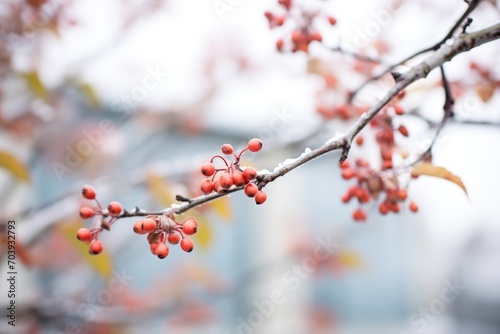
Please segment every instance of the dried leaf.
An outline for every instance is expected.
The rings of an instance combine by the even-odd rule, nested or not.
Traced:
[[[89,263],[93,269],[103,277],[108,279],[111,275],[112,265],[111,260],[105,248],[100,255],[89,255],[89,244],[80,241],[76,238],[77,230],[81,227],[81,223],[79,222],[69,222],[60,224],[59,227],[61,234],[65,236],[75,248],[78,254],[79,254],[83,257],[85,261]]]
[[[356,253],[347,251],[339,252],[336,256],[339,263],[348,268],[357,268],[361,267],[363,263],[361,259]]]
[[[466,187],[465,186],[459,177],[453,174],[444,168],[442,167],[435,166],[429,163],[423,163],[413,168],[411,172],[412,177],[416,177],[421,175],[425,175],[430,176],[441,178],[452,182],[459,186],[467,195]]]
[[[307,72],[312,74],[325,75],[328,71],[328,65],[326,64],[321,60],[317,58],[312,58],[308,60],[307,68]]]
[[[491,99],[493,95],[495,90],[495,85],[490,81],[486,81],[488,82],[481,82],[476,85],[475,88],[476,95],[484,102],[486,103],[487,102]]]
[[[96,108],[100,107],[101,105],[99,97],[94,88],[94,87],[87,83],[83,83],[79,85],[79,88],[84,96],[89,107]]]
[[[30,181],[29,173],[26,167],[18,160],[12,155],[6,152],[0,152],[0,167],[5,169],[10,172],[13,176],[21,181],[28,182]]]

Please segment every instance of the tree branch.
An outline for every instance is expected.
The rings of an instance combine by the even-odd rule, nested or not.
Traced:
[[[374,81],[378,80],[387,74],[391,72],[397,67],[403,64],[416,57],[429,52],[438,50],[448,40],[453,37],[454,33],[459,29],[463,21],[467,19],[471,12],[474,11],[479,4],[483,0],[472,0],[467,2],[469,6],[459,19],[455,23],[449,31],[445,37],[435,44],[419,51],[388,67],[382,72],[370,78],[362,84],[351,93],[348,98],[348,102],[351,103],[356,95],[365,87],[370,83]],[[466,28],[470,25],[471,21],[467,20],[463,29],[464,33]]]
[[[285,175],[300,166],[314,159],[332,151],[342,149],[341,163],[347,157],[351,144],[354,138],[370,121],[380,110],[404,89],[415,81],[426,77],[431,71],[449,61],[457,55],[470,50],[481,45],[500,38],[500,23],[484,29],[471,33],[463,34],[456,38],[453,44],[447,45],[443,45],[433,54],[419,64],[414,66],[407,72],[401,74],[397,83],[388,91],[386,95],[370,108],[370,110],[361,116],[358,120],[345,135],[337,136],[329,140],[323,145],[311,151],[306,152],[297,158],[292,160],[288,163],[283,164],[272,172],[263,173],[259,174],[255,182],[260,189],[264,187],[278,178]],[[160,212],[180,214],[200,205],[207,203],[231,193],[243,190],[245,187],[231,188],[228,192],[222,194],[216,193],[198,197],[191,199],[191,202],[187,202],[180,205],[176,204]],[[443,76],[443,82],[445,89],[447,100],[451,97],[445,76]],[[129,217],[135,214],[127,212],[118,217]],[[136,215],[141,216],[146,215],[151,213],[140,211]],[[447,101],[445,105],[450,105],[451,101]]]

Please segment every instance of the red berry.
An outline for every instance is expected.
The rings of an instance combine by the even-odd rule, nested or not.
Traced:
[[[266,11],[264,14],[265,16],[268,20],[272,20],[273,19],[273,15],[270,11]]]
[[[91,208],[87,207],[82,207],[80,210],[80,214],[81,218],[86,219],[91,217],[95,215],[95,213]]]
[[[245,180],[249,181],[254,180],[257,176],[257,171],[252,167],[246,167],[243,172],[243,174],[245,178]]]
[[[349,161],[347,160],[343,161],[345,162],[339,163],[340,168],[344,169],[349,167]]]
[[[262,191],[258,191],[256,195],[255,196],[255,201],[257,205],[261,205],[262,204],[266,201],[267,197],[267,195]]]
[[[218,180],[217,180],[213,182],[213,187],[214,191],[216,191],[218,193],[223,193],[227,190],[225,189],[220,185],[220,181]]]
[[[379,208],[379,212],[384,215],[388,213],[389,211],[389,209],[386,203],[385,204],[384,202],[380,204]]]
[[[299,43],[302,39],[303,36],[301,32],[297,30],[295,31],[293,31],[291,37],[292,42],[297,43]]]
[[[108,210],[111,215],[119,215],[122,211],[122,207],[120,203],[116,201],[111,201],[108,206]]]
[[[36,8],[40,7],[48,0],[27,0],[27,3],[33,7]]]
[[[194,242],[189,238],[183,238],[180,243],[181,249],[185,251],[186,252],[190,252],[193,250],[194,246]]]
[[[342,177],[347,180],[351,179],[354,175],[354,171],[351,169],[347,168],[342,170]]]
[[[80,228],[77,232],[77,237],[80,241],[85,242],[89,242],[92,238],[92,233],[86,228]]]
[[[179,243],[180,237],[177,233],[173,233],[168,235],[167,239],[170,244],[174,244],[174,245],[178,243]]]
[[[407,190],[405,189],[398,189],[397,191],[397,195],[398,199],[402,200],[403,201],[407,199],[408,195]]]
[[[213,175],[215,172],[215,168],[213,164],[209,162],[205,163],[201,166],[201,172],[203,175],[208,177]]]
[[[248,149],[252,152],[257,152],[261,150],[263,146],[263,144],[261,140],[257,138],[254,138],[249,141],[247,145]]]
[[[398,130],[403,136],[408,137],[409,133],[407,128],[403,125],[400,125],[398,129]]]
[[[394,104],[394,110],[397,115],[403,115],[404,113],[404,109],[400,104],[396,104],[395,106]]]
[[[95,190],[92,186],[88,185],[84,185],[82,189],[82,196],[87,199],[90,200],[92,200],[96,198],[96,194]]]
[[[200,190],[201,190],[203,194],[207,195],[211,193],[214,189],[214,186],[212,181],[208,179],[206,179],[202,181],[200,185]]]
[[[413,212],[417,212],[419,209],[418,205],[414,202],[411,202],[409,205],[409,209]]]
[[[258,186],[253,183],[248,183],[245,187],[244,191],[247,196],[251,198],[256,196],[259,190],[258,191]]]
[[[155,253],[156,249],[159,245],[161,243],[157,242],[153,242],[155,243],[150,244],[150,250],[153,255],[157,254]]]
[[[197,232],[197,228],[196,223],[195,225],[192,221],[188,221],[184,223],[182,229],[184,233],[188,235],[192,235],[196,233]]]
[[[284,17],[286,16],[277,16],[275,20],[276,26],[282,26],[284,23],[286,18]]]
[[[156,254],[158,258],[162,259],[166,258],[169,254],[169,248],[166,244],[162,243],[161,243],[156,247],[155,252],[155,256]]]
[[[313,41],[317,41],[321,42],[322,40],[322,35],[318,32],[312,32],[309,36],[310,40]]]
[[[234,171],[232,174],[233,183],[236,187],[240,187],[246,184],[245,179],[245,178],[242,172],[238,171]]]
[[[331,25],[335,25],[337,22],[337,20],[332,16],[330,16],[329,15],[328,20]]]
[[[91,243],[89,248],[89,252],[91,255],[95,255],[100,254],[103,250],[103,245],[100,240],[96,240]]]
[[[152,232],[156,229],[156,222],[153,220],[148,218],[143,220],[138,221],[135,223],[133,228],[134,232],[140,234],[144,234]]]
[[[234,150],[232,146],[229,144],[223,144],[221,148],[221,152],[225,155],[229,155],[233,154]]]
[[[183,221],[183,225],[184,224],[189,222],[193,224],[197,227],[198,227],[198,223],[196,219],[192,216],[191,216],[187,218]]]
[[[364,138],[362,136],[358,135],[356,138],[356,144],[360,146],[362,146],[364,142]]]
[[[342,202],[344,203],[348,203],[351,199],[351,197],[349,193],[347,193],[343,195],[342,198]]]
[[[282,39],[278,39],[276,42],[276,47],[278,51],[282,51],[284,44],[284,43]]]
[[[230,188],[233,184],[233,179],[231,174],[226,172],[222,174],[219,179],[220,185],[222,188],[226,188],[226,189]]]
[[[360,208],[359,208],[353,212],[352,216],[355,221],[365,221],[367,218],[367,214]]]

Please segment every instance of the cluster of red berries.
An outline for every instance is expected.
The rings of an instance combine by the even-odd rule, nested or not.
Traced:
[[[321,15],[317,12],[312,12],[304,10],[298,6],[293,6],[292,0],[278,0],[278,2],[283,8],[285,13],[277,14],[267,11],[265,12],[265,16],[269,22],[269,26],[271,29],[282,26],[287,19],[292,19],[295,17],[290,12],[296,7],[300,12],[300,18],[298,18],[294,21],[298,22],[287,40],[289,39],[291,43],[291,51],[295,52],[299,51],[308,52],[309,44],[314,41],[322,42],[322,35],[313,28],[313,22],[316,17]],[[284,51],[285,43],[285,39],[278,39],[276,42],[277,51]],[[331,25],[336,25],[336,19],[330,16],[326,18]]]
[[[385,215],[391,212],[398,213],[401,209],[401,204],[407,200],[408,196],[407,190],[398,186],[397,178],[392,175],[382,174],[381,172],[371,168],[369,162],[363,159],[359,158],[355,161],[355,166],[351,166],[349,161],[347,160],[340,164],[342,171],[342,177],[347,180],[355,178],[358,184],[349,187],[346,193],[342,196],[342,202],[347,203],[356,197],[360,204],[364,204],[379,198],[381,193],[385,193],[385,197],[378,207],[380,213]],[[355,221],[364,221],[368,218],[366,212],[360,207],[353,212],[352,216]],[[418,212],[418,205],[414,202],[409,202],[409,209],[413,212]]]
[[[319,105],[316,110],[325,120],[338,119],[344,121],[357,117],[366,112],[368,108],[364,107],[358,107],[346,104],[339,104],[341,105],[327,106],[323,105]]]
[[[80,208],[80,214],[81,218],[86,219],[93,217],[101,217],[101,219],[95,221],[95,225],[93,229],[82,228],[78,230],[77,237],[80,241],[89,243],[89,254],[96,255],[101,253],[103,249],[103,244],[98,238],[103,229],[109,230],[114,222],[116,222],[123,210],[122,206],[119,202],[113,201],[108,204],[107,209],[104,209],[96,198],[96,191],[91,185],[85,185],[82,189],[82,196],[86,199],[95,201],[97,207],[91,207],[85,206]],[[109,220],[105,219],[109,217]]]
[[[161,259],[166,258],[169,254],[170,250],[167,244],[167,242],[172,245],[180,244],[181,249],[186,252],[191,252],[195,246],[193,240],[184,235],[193,235],[197,232],[198,224],[197,220],[193,217],[188,217],[181,223],[177,222],[172,215],[165,214],[163,215],[149,215],[145,217],[145,219],[137,221],[134,225],[133,229],[135,233],[142,234],[147,234],[147,239],[150,246],[151,253]]]
[[[208,177],[201,182],[200,187],[203,194],[207,195],[213,192],[221,194],[227,193],[232,187],[237,188],[244,186],[244,191],[247,196],[255,199],[256,204],[262,204],[267,200],[267,195],[253,182],[257,177],[257,171],[252,167],[247,167],[241,168],[240,161],[242,155],[245,151],[256,152],[260,151],[263,145],[262,140],[255,138],[249,141],[246,147],[236,154],[233,148],[230,144],[222,144],[221,151],[223,155],[232,155],[233,159],[229,162],[222,155],[214,155],[209,162],[204,163],[200,168],[201,174]],[[221,168],[216,168],[214,164],[215,158],[221,160],[225,165]],[[216,179],[217,173],[220,176]]]

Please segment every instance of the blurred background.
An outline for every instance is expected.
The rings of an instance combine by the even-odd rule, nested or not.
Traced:
[[[409,197],[421,207],[415,215],[405,206],[399,214],[379,215],[376,201],[363,206],[369,217],[365,223],[353,222],[352,215],[358,203],[343,204],[341,198],[353,181],[342,180],[337,151],[319,158],[266,186],[267,202],[259,206],[239,192],[185,213],[182,218],[194,215],[200,223],[194,252],[187,254],[175,246],[164,261],[151,255],[147,241],[131,231],[135,218],[122,219],[102,235],[105,251],[98,256],[89,256],[87,246],[75,240],[76,229],[90,224],[78,216],[80,206],[88,204],[79,194],[84,183],[93,185],[101,202],[120,201],[126,209],[160,210],[175,203],[175,195],[199,196],[200,165],[217,153],[224,142],[241,150],[250,138],[259,137],[265,142],[262,152],[245,154],[243,164],[272,171],[282,162],[323,144],[330,138],[349,129],[360,113],[341,119],[326,114],[320,106],[344,104],[347,93],[392,62],[439,41],[467,8],[463,0],[296,1],[285,24],[272,30],[264,12],[284,15],[284,6],[275,1],[217,0],[213,1],[143,0],[3,0],[0,4],[0,190],[2,292],[0,299],[3,311],[8,306],[6,225],[10,219],[16,222],[16,327],[11,327],[2,315],[1,333],[344,333],[348,334],[471,333],[500,333],[500,210],[498,204],[500,152],[499,42],[494,42],[457,57],[445,66],[456,98],[456,118],[441,133],[433,148],[433,163],[457,174],[466,186],[467,195],[457,185],[438,178],[422,177],[410,182]],[[408,126],[410,137],[395,137],[402,150],[412,153],[425,151],[436,133],[431,125],[442,120],[444,99],[438,70],[409,88],[402,104],[408,113],[397,120]],[[322,43],[312,41],[307,52],[289,52],[290,32],[312,17],[314,29],[322,34]],[[389,76],[365,88],[354,102],[358,112],[378,100],[394,82]],[[499,4],[485,0],[473,14],[472,31],[499,21]],[[363,129],[364,144],[351,149],[350,158],[363,157],[376,165],[380,155],[372,129]],[[383,61],[379,64],[330,50],[338,48]],[[285,40],[284,53],[275,50],[278,39]],[[317,260],[318,249],[328,255]]]

